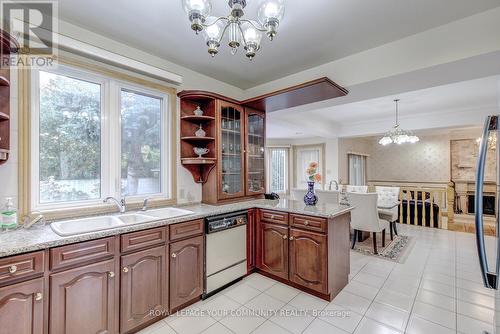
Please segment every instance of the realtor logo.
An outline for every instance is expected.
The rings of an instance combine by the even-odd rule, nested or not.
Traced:
[[[9,36],[16,41],[18,45],[13,50],[11,42],[10,50],[6,50],[2,49],[2,57],[0,67],[27,67],[31,68],[50,67],[55,67],[57,28],[57,1],[14,1],[0,0],[1,16],[1,25],[3,32],[2,36]]]

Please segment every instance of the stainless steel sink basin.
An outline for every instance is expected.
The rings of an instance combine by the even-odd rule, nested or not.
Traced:
[[[189,215],[194,213],[193,211],[177,208],[171,207],[167,207],[165,208],[148,210],[144,213],[147,215],[152,216],[157,218],[166,219],[172,218]]]
[[[87,218],[70,220],[55,222],[50,225],[54,232],[61,236],[68,236],[104,230],[120,227],[125,225],[123,221],[118,218],[114,216],[98,216],[96,217],[91,217]]]
[[[126,224],[130,224],[143,223],[155,220],[159,219],[158,218],[153,216],[144,215],[144,214],[133,213],[131,214],[125,214],[117,216],[117,218]]]

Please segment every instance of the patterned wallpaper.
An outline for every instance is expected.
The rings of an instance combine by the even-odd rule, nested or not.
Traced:
[[[378,144],[377,139],[373,138],[368,163],[368,173],[369,180],[428,182],[448,182],[450,179],[450,139],[446,136],[426,136],[421,138],[420,142],[415,144],[397,145],[393,145],[383,146]]]

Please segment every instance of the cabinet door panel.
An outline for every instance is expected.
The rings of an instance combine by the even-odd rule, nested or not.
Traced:
[[[294,229],[290,229],[290,280],[305,287],[327,294],[327,239],[326,235],[298,230]]]
[[[203,292],[203,272],[204,250],[204,237],[200,236],[186,240],[177,242],[170,243],[170,266],[169,270],[170,276],[170,310],[174,309],[199,297]]]
[[[244,177],[245,179],[244,168],[244,111],[241,106],[223,101],[219,101],[219,117],[218,152],[219,160],[218,164],[219,177],[218,179],[219,199],[227,199],[241,197],[245,196]]]
[[[50,334],[57,334],[70,333],[74,334],[101,333],[117,333],[116,325],[118,312],[116,303],[117,291],[115,272],[115,260],[109,260],[51,275],[50,280],[51,297],[50,302]]]
[[[248,196],[256,195],[265,193],[265,143],[265,113],[248,108],[245,108],[245,141],[246,163],[246,185],[245,194]]]
[[[258,267],[262,270],[279,277],[286,279],[288,279],[288,228],[266,223],[259,223],[259,240],[258,244],[260,248],[258,251],[259,252]]]
[[[43,277],[35,280],[8,286],[0,289],[0,334],[43,334],[43,320],[44,316],[43,305],[43,290]]]
[[[154,310],[162,311],[167,309],[167,288],[166,247],[164,246],[135,253],[121,257],[121,265],[122,269],[121,278],[121,302],[120,306],[121,318],[120,332],[127,332],[144,323],[154,318]]]

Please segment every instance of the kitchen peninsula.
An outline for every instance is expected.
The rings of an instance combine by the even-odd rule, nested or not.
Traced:
[[[331,204],[309,207],[298,201],[282,200],[255,200],[216,206],[200,204],[181,207],[194,213],[171,219],[157,218],[147,222],[126,224],[116,228],[64,237],[55,233],[49,225],[17,230],[0,234],[0,299],[7,307],[0,318],[10,332],[24,332],[28,328],[40,329],[36,333],[46,332],[49,327],[51,333],[82,333],[92,332],[123,333],[134,332],[149,325],[172,312],[183,308],[200,299],[204,291],[205,235],[204,218],[239,211],[248,211],[247,238],[247,267],[249,273],[255,271],[327,300],[332,300],[348,282],[349,266],[349,227],[351,207]],[[30,319],[30,323],[6,321],[19,318]]]

